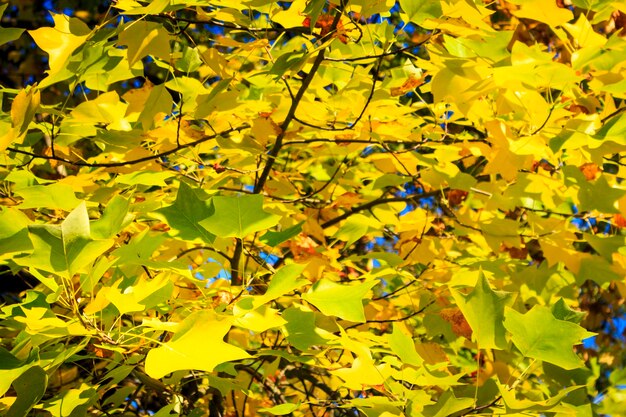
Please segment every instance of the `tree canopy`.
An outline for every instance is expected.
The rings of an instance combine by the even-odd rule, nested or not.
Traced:
[[[0,255],[3,304],[0,309],[0,413],[9,416],[250,416],[459,417],[469,415],[624,416],[624,298],[626,294],[626,162],[626,2],[609,0],[292,0],[119,0],[109,2],[30,2],[0,3],[1,110],[0,117]]]

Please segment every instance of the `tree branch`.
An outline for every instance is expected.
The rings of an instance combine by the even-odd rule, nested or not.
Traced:
[[[382,197],[352,208],[343,214],[324,222],[321,226],[323,228],[327,228],[340,222],[359,212],[367,210],[379,205],[394,202],[407,202],[411,201],[415,202],[421,199],[436,196],[447,190],[449,188],[445,188],[425,193],[417,194],[407,197],[392,197],[384,198]]]
[[[283,140],[290,124],[294,119],[297,108],[320,66],[323,61],[326,48],[322,48],[318,53],[312,66],[309,72],[303,81],[293,100],[286,117],[280,126],[281,130],[273,146],[268,154],[268,160],[265,165],[263,170],[256,183],[253,191],[256,195],[261,192],[268,178],[270,172],[278,154],[283,144]],[[341,11],[335,15],[329,34],[334,32],[341,17]]]
[[[178,152],[183,149],[193,147],[210,140],[222,136],[224,136],[236,131],[240,131],[251,127],[247,124],[244,124],[238,127],[228,129],[214,135],[206,136],[197,140],[184,144],[178,146],[173,149],[152,155],[127,161],[108,163],[93,163],[78,161],[73,161],[68,159],[55,156],[41,155],[10,147],[5,148],[7,151],[29,156],[36,159],[52,160],[65,163],[69,165],[80,167],[120,167],[132,165],[164,157]]]

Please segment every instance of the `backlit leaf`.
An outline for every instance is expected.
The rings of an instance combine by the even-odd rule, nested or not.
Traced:
[[[72,53],[84,43],[88,37],[91,30],[81,20],[62,14],[57,14],[50,11],[54,24],[54,28],[45,27],[30,31],[29,33],[39,47],[49,55],[49,65],[50,69],[48,75],[51,77],[63,70]]]
[[[319,309],[322,313],[355,322],[365,322],[365,317],[363,307],[363,300],[370,289],[378,283],[377,281],[369,281],[354,285],[342,285],[326,279],[322,279],[312,286],[311,290],[302,296],[303,299],[309,302]]]
[[[473,331],[474,338],[481,349],[506,349],[507,345],[505,337],[505,328],[503,325],[505,306],[510,305],[513,300],[512,294],[500,291],[495,291],[491,288],[487,279],[481,272],[474,288],[469,294],[465,295],[456,291],[452,293],[455,300]]]
[[[268,229],[278,223],[280,216],[268,213],[263,208],[263,197],[259,195],[244,195],[240,196],[218,196],[211,199],[213,211],[208,217],[200,222],[200,226],[204,227],[207,231],[218,237],[233,237],[242,238],[255,232]]]
[[[164,217],[168,224],[172,229],[172,234],[184,240],[189,240],[200,239],[207,243],[212,243],[216,237],[212,233],[208,232],[206,228],[202,227],[200,223],[214,214],[213,208],[207,201],[201,200],[193,190],[193,189],[181,181],[174,204],[156,211]]]
[[[552,313],[549,308],[536,305],[529,312],[522,314],[507,307],[504,314],[504,327],[511,333],[513,342],[524,356],[548,362],[566,369],[574,369],[580,367],[583,363],[573,350],[574,345],[580,344],[582,340],[594,335],[576,324],[571,322],[557,319]]]
[[[244,350],[223,341],[224,336],[228,333],[232,325],[232,319],[218,316],[215,312],[203,310],[191,314],[183,321],[172,339],[158,347],[150,350],[147,355],[145,365],[146,373],[153,378],[161,378],[169,373],[179,370],[199,370],[210,372],[218,365],[223,363],[250,357]]]
[[[432,19],[439,18],[443,12],[439,1],[421,0],[400,0],[400,5],[411,21],[419,25],[420,25],[427,19]]]

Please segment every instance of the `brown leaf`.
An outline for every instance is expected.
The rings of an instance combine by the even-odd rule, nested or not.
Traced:
[[[595,179],[600,170],[597,164],[593,163],[586,163],[582,165],[579,168],[584,175],[587,180],[590,181]]]
[[[391,95],[394,97],[403,95],[421,85],[424,83],[424,76],[418,78],[411,74],[405,82],[399,87],[391,88]]]
[[[468,339],[471,339],[472,331],[471,327],[458,307],[452,307],[441,310],[440,315],[441,317],[452,325],[452,329],[454,333],[458,336],[462,336]]]

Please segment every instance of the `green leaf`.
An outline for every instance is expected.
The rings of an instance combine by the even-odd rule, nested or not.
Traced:
[[[65,391],[53,398],[44,402],[43,409],[49,413],[54,417],[83,417],[87,415],[87,411],[90,405],[98,399],[98,394],[95,388],[83,382],[78,388]]]
[[[163,84],[160,84],[153,87],[146,101],[143,109],[138,118],[138,120],[142,125],[144,131],[151,129],[155,123],[155,116],[160,113],[168,115],[172,112],[172,97]]]
[[[118,234],[123,227],[132,221],[132,215],[128,215],[128,211],[130,206],[130,201],[116,194],[108,203],[101,218],[91,223],[91,234],[93,238],[102,239],[113,238]]]
[[[346,248],[350,246],[370,231],[376,230],[376,227],[380,225],[375,219],[359,214],[355,214],[350,217],[339,229],[333,236],[336,239],[344,240]]]
[[[116,1],[115,7],[122,9],[124,12],[124,14],[131,15],[143,15],[158,14],[164,11],[169,8],[171,1],[169,0],[155,0],[148,2],[148,6],[136,7],[138,3],[134,1],[126,0]]]
[[[507,345],[505,337],[505,329],[503,325],[504,311],[505,306],[510,305],[513,301],[512,294],[500,291],[493,291],[486,277],[481,271],[475,287],[469,294],[465,295],[453,290],[452,294],[460,309],[473,331],[473,337],[481,349],[506,349]]]
[[[318,18],[324,7],[327,1],[324,0],[312,0],[307,3],[307,7],[303,10],[302,14],[307,16],[310,20],[309,28],[314,28]]]
[[[177,407],[177,404],[173,403],[161,408],[158,412],[152,415],[152,417],[175,417],[179,416],[179,414],[174,412]]]
[[[285,415],[290,414],[294,411],[298,409],[299,404],[292,404],[287,403],[283,404],[277,405],[270,408],[261,408],[257,410],[260,412],[267,413],[275,415]]]
[[[28,257],[15,259],[17,264],[32,267],[47,271],[59,273],[66,272],[69,277],[91,263],[113,245],[114,241],[110,239],[95,240],[91,238],[89,219],[86,206],[83,202],[67,216],[60,226],[52,225],[35,225],[29,226],[30,237],[35,250]]]
[[[28,415],[29,411],[38,403],[45,393],[48,379],[46,372],[40,366],[33,366],[22,374],[12,384],[17,395],[17,399],[11,406],[5,415],[7,417],[22,417]]]
[[[401,325],[397,323],[394,323],[392,333],[387,335],[390,347],[395,354],[401,359],[403,363],[416,366],[420,366],[423,362],[422,358],[418,354],[415,348],[415,344],[412,338],[402,330]]]
[[[274,75],[276,80],[280,79],[287,71],[291,70],[295,70],[301,66],[305,61],[308,56],[305,51],[294,51],[292,52],[284,53],[276,59],[268,73]]]
[[[599,234],[595,235],[590,233],[584,233],[583,237],[591,246],[591,247],[609,262],[612,262],[613,256],[620,248],[626,246],[625,237],[620,235],[616,236],[606,236]]]
[[[30,368],[33,364],[23,364],[23,362],[17,358],[10,352],[3,347],[0,346],[0,396],[3,396],[9,389],[11,385],[16,379]]]
[[[210,244],[214,242],[215,236],[199,224],[203,221],[208,218],[215,212],[208,202],[201,200],[191,187],[181,181],[178,191],[176,199],[173,205],[158,210],[157,213],[161,214],[172,229],[171,234],[181,239],[192,241],[198,239]]]
[[[283,311],[282,317],[288,322],[285,325],[286,336],[288,340],[293,346],[302,351],[306,350],[313,345],[322,345],[326,343],[328,339],[324,337],[320,334],[319,329],[315,324],[315,313],[311,311],[306,311],[299,307],[290,307]]]
[[[264,295],[245,297],[236,304],[236,308],[243,311],[248,310],[258,310],[262,306],[273,300],[282,296],[309,283],[308,279],[299,279],[306,265],[291,264],[281,267],[272,277],[269,286]],[[277,323],[276,319],[272,318],[273,322]]]
[[[25,200],[19,205],[20,209],[40,208],[44,207],[48,209],[60,209],[66,211],[72,211],[81,201],[77,199],[71,186],[60,183],[54,183],[50,185],[36,185],[16,190],[15,193]]]
[[[232,318],[219,317],[214,311],[201,310],[190,314],[180,325],[172,340],[148,352],[145,363],[145,370],[150,377],[158,379],[172,372],[180,370],[199,370],[210,372],[218,365],[227,362],[250,357],[245,351],[222,340],[232,326]]]
[[[338,284],[327,279],[322,279],[313,285],[309,292],[303,295],[302,298],[316,307],[324,314],[330,316],[336,316],[349,321],[358,322],[365,322],[365,318],[363,306],[363,300],[370,289],[379,283],[376,279],[353,285]]]
[[[580,389],[580,386],[572,386],[558,390],[558,393],[551,397],[545,398],[541,395],[537,398],[533,396],[532,399],[517,399],[515,391],[504,385],[497,384],[507,409],[512,411],[519,410],[532,410],[538,412],[538,411],[549,410],[558,404],[563,402],[564,397],[571,396],[572,391]]]
[[[127,57],[129,62],[129,66],[132,66],[146,56],[150,55],[168,61],[170,57],[170,46],[169,42],[170,38],[166,29],[159,23],[142,20],[138,20],[126,24],[119,36],[119,45],[127,46]]]
[[[7,255],[31,250],[33,247],[28,234],[28,225],[31,223],[27,216],[17,209],[11,208],[6,208],[0,212],[0,260]]]
[[[579,324],[584,317],[585,313],[573,310],[566,304],[564,299],[560,298],[556,303],[552,305],[551,310],[554,317],[560,320],[568,321],[574,323]]]
[[[159,186],[163,187],[167,186],[165,181],[173,176],[172,172],[163,171],[159,172],[149,171],[138,171],[130,173],[121,175],[116,178],[117,182],[122,184],[133,185]]]
[[[298,235],[302,230],[302,224],[305,222],[301,222],[291,227],[281,231],[267,231],[259,240],[264,243],[272,247],[275,247],[284,242]]]
[[[594,183],[588,182],[581,183],[578,197],[580,202],[579,209],[582,211],[590,211],[597,210],[604,213],[619,213],[619,210],[615,206],[616,201],[626,195],[626,190],[615,188],[609,185],[604,175],[602,175]]]
[[[26,29],[14,28],[8,28],[0,27],[0,45],[19,39],[25,30]],[[9,4],[5,2],[4,6],[6,7]]]
[[[214,211],[208,218],[200,222],[200,225],[216,236],[221,237],[230,237],[243,238],[253,233],[270,228],[278,223],[280,216],[269,213],[263,210],[263,196],[257,195],[244,195],[240,196],[221,196],[213,197],[211,200]]]
[[[583,363],[573,350],[573,345],[580,344],[582,340],[595,335],[574,323],[557,319],[547,307],[536,305],[529,312],[523,314],[506,307],[504,326],[512,335],[512,341],[524,356],[540,360],[554,364],[565,369],[575,369],[581,367]]]
[[[600,256],[592,255],[591,257],[582,259],[580,263],[580,267],[578,272],[576,275],[576,283],[579,285],[583,285],[588,280],[593,281],[603,287],[605,287],[613,281],[620,281],[623,277],[615,271],[612,264],[608,261]]]
[[[400,5],[402,9],[408,16],[410,21],[420,25],[427,19],[433,19],[438,18],[443,14],[440,1],[424,0],[400,0]]]
[[[474,403],[474,398],[459,398],[455,397],[454,393],[450,391],[445,391],[436,404],[424,407],[423,415],[427,417],[446,417],[451,416],[465,409],[471,408]]]
[[[185,72],[188,74],[197,71],[202,64],[202,62],[198,48],[193,48],[186,46],[183,50],[181,58],[176,61],[175,65],[178,70]]]

